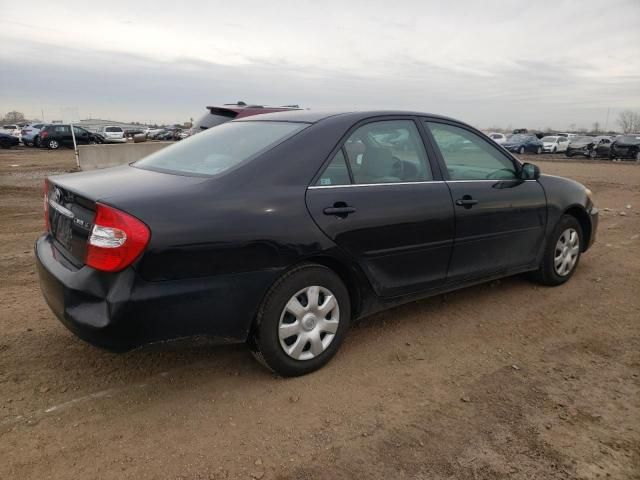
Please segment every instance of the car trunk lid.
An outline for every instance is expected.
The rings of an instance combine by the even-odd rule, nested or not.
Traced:
[[[49,231],[59,252],[70,262],[79,268],[84,265],[87,251],[87,242],[93,227],[96,211],[96,202],[111,204],[110,199],[124,196],[129,197],[139,195],[143,196],[156,195],[177,188],[183,189],[205,181],[203,177],[194,177],[175,175],[140,169],[128,166],[105,169],[50,177],[45,185],[46,212]],[[116,202],[115,208],[121,208]]]

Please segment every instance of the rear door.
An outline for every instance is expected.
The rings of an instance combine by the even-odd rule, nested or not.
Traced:
[[[417,123],[413,118],[391,118],[360,123],[353,128],[345,141],[333,152],[327,165],[307,191],[306,200],[309,211],[322,231],[356,261],[368,277],[376,293],[384,297],[396,296],[437,287],[445,282],[454,233],[453,205],[447,186],[442,180],[436,164],[430,163]]]
[[[425,124],[432,140],[438,148],[438,157],[455,205],[455,242],[448,274],[448,281],[453,282],[468,280],[523,267],[533,264],[543,241],[546,222],[546,197],[540,184],[534,180],[521,181],[518,177],[518,166],[508,155],[483,136],[464,126],[439,120],[426,120]]]

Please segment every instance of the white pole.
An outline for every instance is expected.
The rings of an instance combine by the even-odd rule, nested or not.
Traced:
[[[77,168],[80,169],[79,158],[79,154],[77,146],[76,140],[73,123],[70,123],[71,132],[73,141],[74,148],[74,152],[76,163]]]

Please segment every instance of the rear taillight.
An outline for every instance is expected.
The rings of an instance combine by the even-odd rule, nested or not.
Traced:
[[[48,179],[45,178],[44,183],[44,189],[43,193],[44,207],[45,231],[47,232],[51,231],[50,230],[49,207],[48,197],[49,191],[49,184]]]
[[[48,136],[48,132],[46,131],[42,131],[39,133],[40,139],[41,141],[47,137]]]
[[[122,270],[132,264],[135,259],[145,250],[150,238],[150,232],[147,226],[136,218],[112,207],[98,203],[94,224],[88,243],[85,263],[94,269],[110,272],[116,272]]]

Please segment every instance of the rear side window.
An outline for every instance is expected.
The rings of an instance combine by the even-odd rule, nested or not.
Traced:
[[[347,185],[351,183],[345,157],[341,149],[339,150],[316,183],[317,186],[343,185]]]
[[[345,142],[344,147],[355,184],[370,184],[412,182],[433,180],[432,174],[422,140],[415,124],[412,120],[385,120],[365,124],[357,129]]]
[[[53,130],[57,133],[70,133],[69,127],[67,126],[55,126]]]
[[[450,180],[475,180],[498,179],[513,179],[517,177],[514,163],[492,144],[472,132],[462,128],[446,124],[427,122],[428,127],[432,134],[445,162]]]
[[[163,149],[135,163],[136,167],[146,169],[187,175],[191,174],[207,176],[218,175],[266,151],[297,133],[308,126],[308,123],[243,121],[224,124],[197,135],[192,136],[169,147]]]

